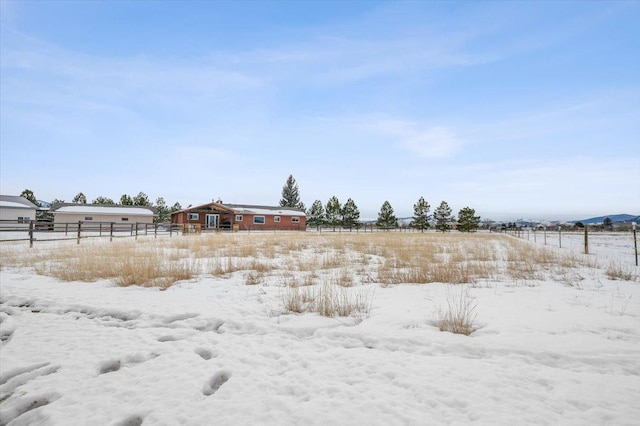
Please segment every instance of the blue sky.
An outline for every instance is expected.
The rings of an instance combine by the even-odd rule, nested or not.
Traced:
[[[640,2],[249,2],[65,2],[0,2],[0,193],[14,195],[29,187],[41,200],[70,199],[81,190],[90,199],[144,193],[186,206],[219,198],[230,203],[277,205],[287,175],[294,174],[307,207],[318,198],[324,203],[334,194],[343,202],[352,197],[365,217],[374,217],[387,199],[398,216],[411,216],[413,204],[423,195],[433,208],[445,199],[455,212],[468,205],[485,218],[577,219],[603,214],[640,214]]]

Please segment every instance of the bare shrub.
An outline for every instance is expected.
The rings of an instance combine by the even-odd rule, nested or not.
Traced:
[[[471,296],[469,287],[460,287],[460,291],[455,291],[447,287],[446,301],[447,305],[445,310],[439,310],[440,317],[436,324],[441,331],[446,331],[457,334],[470,335],[475,329],[474,324],[477,314],[476,310],[477,306],[475,299]]]
[[[607,277],[613,280],[637,281],[639,277],[635,271],[633,267],[628,267],[623,265],[619,262],[611,261],[607,268],[606,273]]]

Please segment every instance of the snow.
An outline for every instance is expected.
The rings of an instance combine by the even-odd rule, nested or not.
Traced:
[[[125,207],[111,207],[89,206],[64,206],[55,210],[54,213],[78,213],[89,214],[120,215],[129,215],[152,216],[153,214],[150,210],[145,208]]]
[[[639,282],[609,280],[600,269],[583,267],[578,270],[583,279],[573,287],[552,280],[521,282],[486,282],[469,289],[477,304],[479,329],[469,336],[441,332],[433,324],[453,286],[442,284],[380,286],[374,283],[361,285],[372,301],[369,315],[359,318],[325,318],[314,314],[286,315],[281,313],[282,285],[246,285],[241,272],[222,278],[203,275],[194,280],[180,282],[164,291],[140,287],[118,287],[106,280],[91,283],[65,282],[7,266],[0,271],[0,335],[2,339],[0,371],[0,424],[100,425],[286,425],[425,425],[475,424],[582,425],[636,425],[640,416],[640,286]]]
[[[7,208],[18,208],[28,210],[35,210],[35,207],[30,207],[25,205],[25,204],[17,202],[7,201],[0,200],[0,207]]]

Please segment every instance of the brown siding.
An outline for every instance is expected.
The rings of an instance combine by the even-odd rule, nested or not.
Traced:
[[[287,216],[275,214],[256,215],[244,213],[240,213],[243,217],[243,221],[235,222],[235,214],[209,211],[195,210],[190,210],[173,213],[171,217],[171,222],[180,224],[189,223],[199,223],[202,227],[202,229],[206,229],[206,214],[219,214],[219,226],[222,227],[227,222],[227,227],[233,227],[234,224],[238,225],[240,230],[291,230],[306,231],[306,217],[301,213],[298,224],[292,221],[292,216]],[[254,216],[265,216],[265,224],[253,224]],[[199,213],[198,220],[188,220],[188,213]],[[280,222],[275,221],[275,216],[280,216]]]

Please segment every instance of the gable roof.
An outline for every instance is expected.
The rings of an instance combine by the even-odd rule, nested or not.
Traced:
[[[0,195],[0,207],[3,208],[26,209],[35,210],[39,207],[32,203],[24,197],[18,196]]]
[[[135,206],[108,205],[76,204],[62,203],[51,207],[50,212],[54,214],[58,213],[77,214],[115,215],[138,216],[150,216],[154,215],[154,211],[151,207]]]
[[[174,212],[173,214],[181,212],[191,212],[206,209],[217,210],[235,214],[273,215],[288,216],[297,216],[306,217],[305,211],[286,207],[250,205],[236,204],[224,204],[216,202],[211,202],[202,205],[194,206],[180,210],[179,212]]]
[[[252,205],[248,205],[230,204],[225,206],[232,209],[237,214],[277,215],[286,216],[306,216],[304,211],[287,207],[260,206]]]

